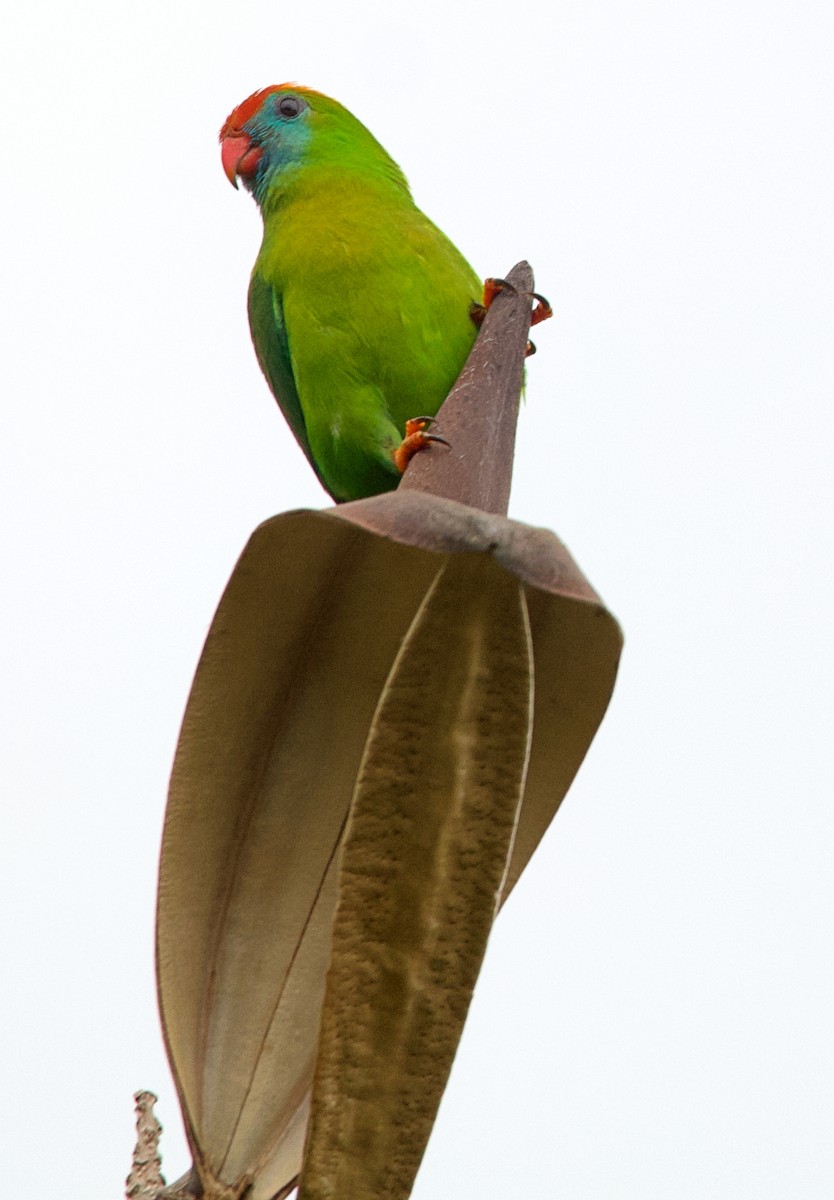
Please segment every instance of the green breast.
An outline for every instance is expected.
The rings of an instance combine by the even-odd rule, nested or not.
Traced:
[[[343,179],[313,179],[276,212],[266,215],[264,243],[253,273],[249,299],[250,324],[260,365],[295,435],[325,487],[340,501],[395,488],[399,478],[391,456],[402,437],[407,418],[435,413],[456,380],[477,334],[468,312],[481,291],[478,278],[454,246],[412,203],[407,194]]]

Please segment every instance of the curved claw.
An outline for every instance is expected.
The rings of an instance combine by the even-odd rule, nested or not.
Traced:
[[[406,422],[404,439],[393,455],[394,461],[398,470],[403,473],[414,455],[427,447],[431,443],[438,443],[450,448],[450,443],[440,435],[426,432],[427,426],[436,422],[434,417],[415,417]]]
[[[517,288],[507,280],[499,277],[490,277],[484,280],[484,292],[483,303],[485,308],[489,308],[496,295],[502,292],[507,292],[512,295],[517,295]]]
[[[530,297],[536,302],[531,315],[531,326],[538,324],[542,321],[550,318],[553,314],[553,310],[550,304],[545,297],[536,292],[529,292]]]

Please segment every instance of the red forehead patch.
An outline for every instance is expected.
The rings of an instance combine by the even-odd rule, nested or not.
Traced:
[[[309,89],[288,82],[269,86],[253,93],[233,110],[222,127],[220,135],[221,139],[231,133],[242,129],[245,124],[257,113],[266,97],[283,90],[290,88],[303,94],[308,93]]]

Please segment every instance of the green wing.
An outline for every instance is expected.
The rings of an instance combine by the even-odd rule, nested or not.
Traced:
[[[281,296],[258,272],[252,274],[248,297],[248,310],[251,335],[260,367],[293,433],[322,484],[327,486],[312,455],[291,361]]]

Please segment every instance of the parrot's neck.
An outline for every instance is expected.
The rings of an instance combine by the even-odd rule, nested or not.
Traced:
[[[253,193],[265,221],[297,201],[329,205],[345,192],[366,196],[370,203],[381,201],[389,205],[414,205],[406,179],[395,163],[386,155],[367,159],[358,157],[347,161],[311,161],[286,167],[256,184]]]

